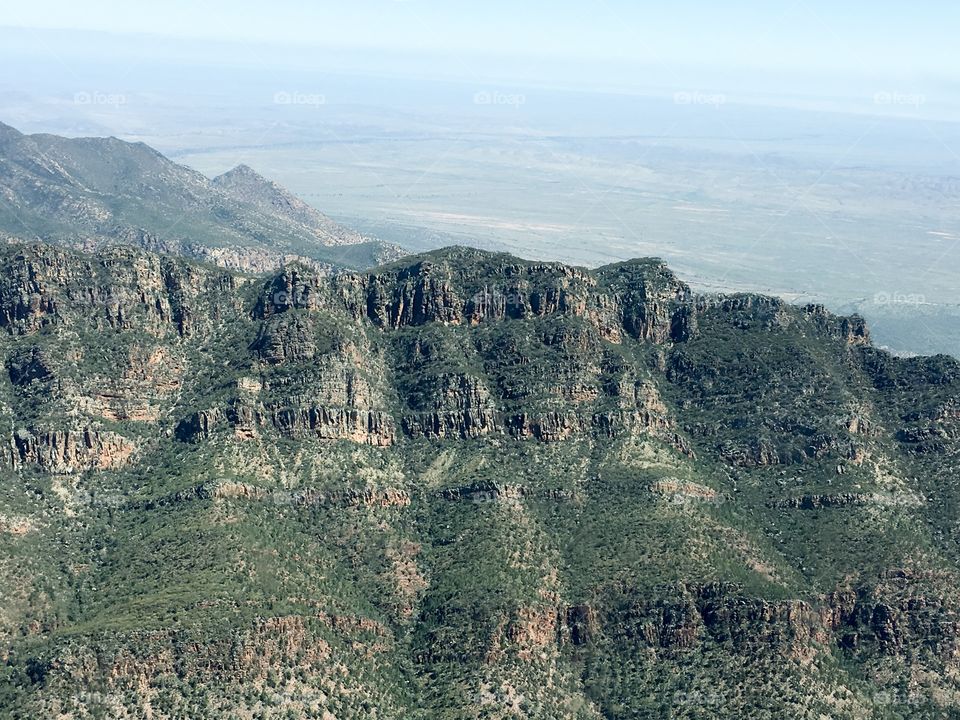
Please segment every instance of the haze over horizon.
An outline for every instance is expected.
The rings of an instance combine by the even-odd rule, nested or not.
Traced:
[[[124,68],[128,77],[137,78],[138,65],[160,57],[167,63],[226,64],[392,74],[477,81],[630,91],[670,88],[737,93],[752,102],[758,97],[819,99],[824,109],[836,109],[837,102],[870,100],[885,92],[895,99],[888,103],[869,103],[861,110],[880,113],[902,111],[919,95],[926,107],[906,108],[920,113],[956,111],[960,65],[950,31],[960,20],[959,8],[945,5],[935,14],[910,12],[893,3],[854,2],[841,5],[817,0],[792,3],[741,2],[731,7],[692,0],[667,5],[606,0],[585,9],[574,2],[513,4],[499,0],[479,6],[423,0],[366,0],[350,4],[324,3],[308,6],[286,0],[265,6],[252,2],[215,2],[197,6],[178,1],[147,10],[113,0],[79,5],[59,1],[23,4],[7,9],[2,22],[7,55],[62,57],[64,73],[78,72],[69,60],[129,56],[137,59]],[[8,68],[4,84],[14,84],[15,68]]]

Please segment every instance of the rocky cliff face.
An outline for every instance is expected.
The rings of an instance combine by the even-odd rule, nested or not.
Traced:
[[[132,442],[114,433],[83,428],[75,431],[42,431],[36,434],[25,431],[14,432],[11,444],[2,461],[10,469],[16,470],[31,464],[51,473],[68,474],[94,469],[108,469],[119,468],[129,464],[136,448]]]
[[[119,248],[96,257],[71,254],[50,246],[32,245],[22,249],[14,247],[5,251],[3,276],[0,287],[0,326],[15,335],[30,335],[55,325],[66,325],[82,316],[95,331],[135,331],[166,338],[171,332],[179,336],[189,335],[199,329],[207,330],[221,319],[223,307],[212,301],[217,296],[236,304],[237,279],[229,274],[213,272],[194,265],[155,255]],[[202,303],[213,315],[196,316],[193,309]]]
[[[7,247],[0,258],[0,343],[4,358],[0,400],[4,484],[0,502],[0,585],[14,589],[0,612],[5,645],[0,708],[27,708],[34,716],[209,717],[248,713],[265,717],[438,717],[546,718],[780,716],[931,717],[955,712],[957,701],[957,533],[960,364],[950,357],[898,359],[872,348],[862,321],[758,296],[696,296],[659,261],[641,260],[591,271],[453,247],[363,273],[331,274],[297,263],[260,279],[124,248],[89,256],[39,245]]]

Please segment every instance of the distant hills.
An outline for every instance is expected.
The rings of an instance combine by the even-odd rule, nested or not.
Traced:
[[[144,143],[130,143],[114,138],[67,138],[46,134],[26,135],[0,122],[0,237],[16,241],[39,240],[89,250],[116,244],[131,244],[151,250],[183,255],[239,270],[265,272],[295,258],[319,267],[366,268],[404,255],[397,246],[374,240],[342,226],[243,164],[211,181],[199,172],[173,162]]]

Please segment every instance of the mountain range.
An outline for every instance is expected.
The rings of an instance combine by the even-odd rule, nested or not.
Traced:
[[[352,237],[243,166],[213,182],[121,141],[57,141],[6,132],[3,141],[3,197],[63,211],[46,218],[49,242],[26,242],[26,232],[0,250],[0,716],[14,718],[622,719],[643,718],[929,718],[960,717],[960,362],[948,356],[899,358],[873,346],[864,320],[756,294],[697,294],[659,259],[638,259],[592,270],[457,247],[397,259],[373,268],[330,272],[320,238]],[[287,223],[303,257],[258,274],[190,245],[151,248],[110,231],[111,223],[143,228],[159,206],[185,207],[191,228],[214,222],[211,207],[232,207],[251,223]],[[286,253],[286,240],[244,240],[237,224],[202,247]],[[133,175],[122,168],[132,153],[141,158]]]
[[[0,237],[15,240],[39,240],[90,250],[119,242],[205,260],[227,267],[250,271],[274,270],[287,261],[298,260],[324,267],[365,268],[403,255],[398,247],[371,239],[343,227],[243,164],[212,180],[191,169],[175,163],[143,143],[130,143],[114,138],[68,138],[44,134],[25,135],[0,122]]]

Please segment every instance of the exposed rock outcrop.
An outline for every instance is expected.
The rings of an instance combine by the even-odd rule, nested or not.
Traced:
[[[12,436],[2,457],[4,466],[16,470],[28,465],[32,465],[55,474],[69,474],[93,469],[102,470],[122,468],[133,461],[138,446],[118,433],[87,428],[74,430],[18,430]]]

